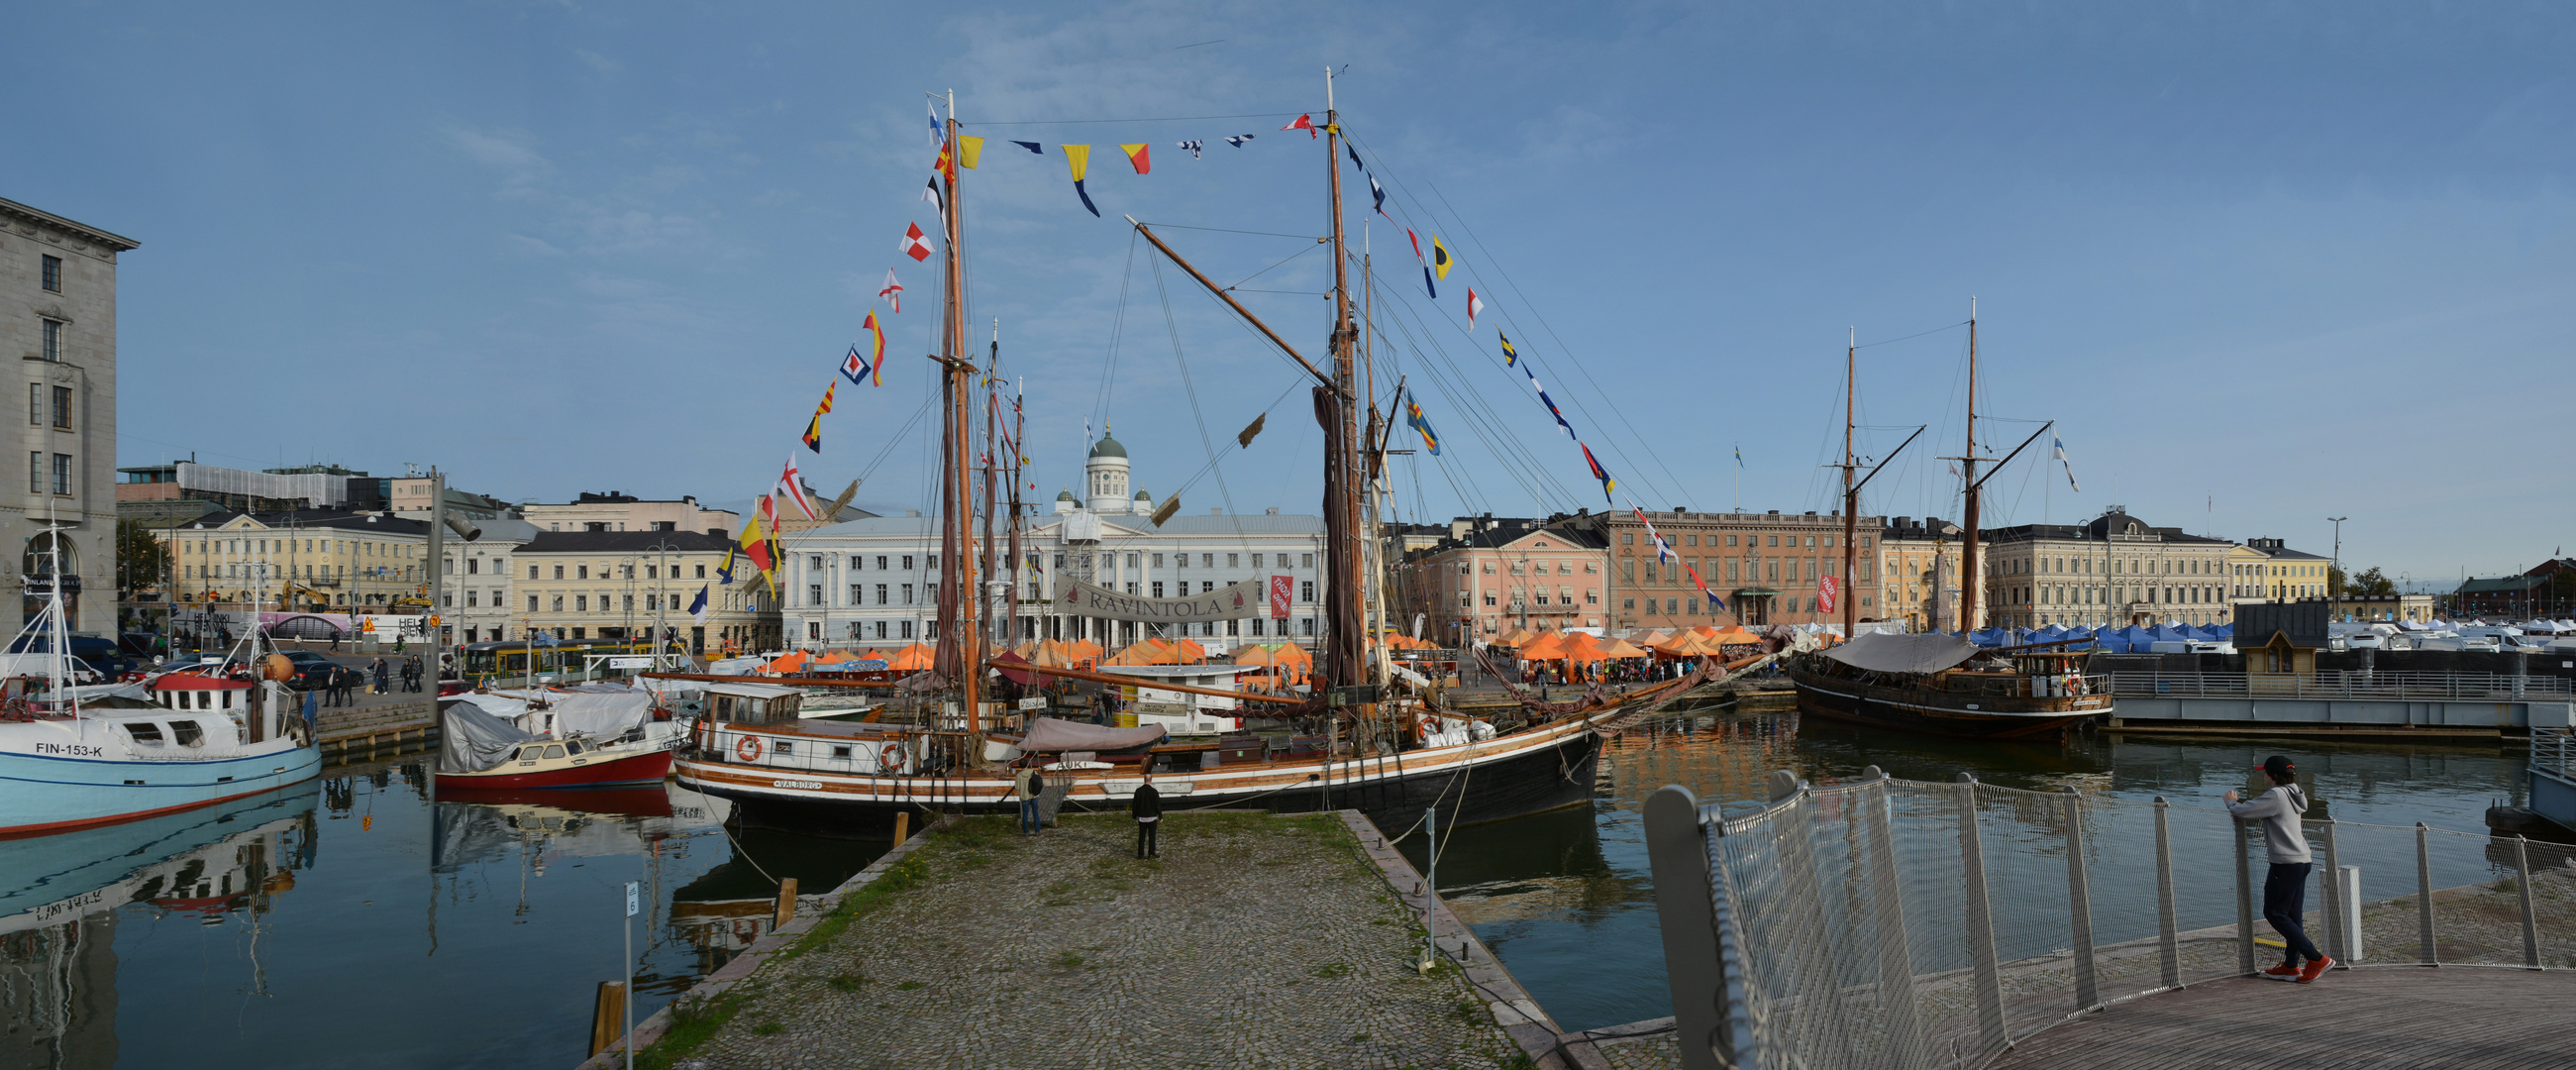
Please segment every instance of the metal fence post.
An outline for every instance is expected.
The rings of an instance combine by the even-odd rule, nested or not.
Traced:
[[[1651,795],[1645,807],[1644,822],[1678,1038],[1681,1064],[1687,1070],[1718,1070],[1735,1066],[1738,1042],[1730,1029],[1726,970],[1719,945],[1718,916],[1725,909],[1716,896],[1723,882],[1714,880],[1709,867],[1710,851],[1699,805],[1689,789],[1670,784]]]
[[[2088,878],[2082,822],[2083,818],[2082,799],[2073,786],[2064,787],[2065,841],[2070,902],[2070,933],[2074,964],[2074,980],[2077,1009],[2090,1009],[2099,1003],[2095,965],[2092,920],[2090,912]]]
[[[2233,835],[2231,843],[2235,857],[2238,928],[2238,959],[2241,974],[2250,975],[2256,972],[2253,922],[2254,916],[2251,879],[2245,832],[2248,823],[2240,818],[2231,818]]]
[[[1920,1057],[1928,1047],[1917,1023],[1913,974],[1905,925],[1901,880],[1895,862],[1892,828],[1892,779],[1873,765],[1866,772],[1877,777],[1875,796],[1864,800],[1867,848],[1871,858],[1869,881],[1873,885],[1882,993],[1881,1001],[1891,1042],[1889,1052],[1898,1067],[1923,1067]]]
[[[2429,863],[2429,830],[2426,824],[2419,821],[2416,828],[2419,886],[2419,962],[2429,965],[2438,965],[2432,882]]]
[[[1957,774],[1959,837],[1964,882],[1965,943],[1972,957],[1974,988],[1982,1050],[1990,1055],[2007,1049],[2009,1041],[2000,988],[1999,964],[1981,848],[1975,777],[1965,772]]]
[[[2345,923],[2346,911],[2356,909],[2357,904],[2346,903],[2341,883],[2335,823],[2330,817],[2320,821],[2325,853],[2323,901],[2327,934],[2327,952],[2338,964],[2348,967],[2354,961],[2347,943]]]
[[[2154,824],[2161,978],[2164,988],[2176,988],[2181,986],[2178,938],[2178,923],[2168,821],[2168,804],[2163,796],[2155,796]]]
[[[2522,932],[2524,944],[2524,965],[2537,970],[2542,966],[2536,920],[2534,894],[2531,885],[2531,873],[2527,855],[2527,839],[2518,833],[2514,840],[2515,859],[2517,875],[2516,882],[2520,900]]]

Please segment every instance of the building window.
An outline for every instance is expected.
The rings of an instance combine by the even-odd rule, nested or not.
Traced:
[[[878,583],[875,587],[876,597],[876,604],[883,605],[888,604],[889,585]]]
[[[823,584],[809,584],[809,606],[820,606],[824,605],[823,592]]]
[[[1305,603],[1311,603],[1316,601],[1314,581],[1300,581],[1299,588],[1300,595],[1299,600]]]
[[[42,359],[49,362],[59,362],[61,358],[62,329],[64,325],[61,321],[44,318],[41,322],[42,332]]]
[[[1310,553],[1301,554],[1301,563],[1300,567],[1305,567],[1309,568],[1314,567],[1314,555]]]
[[[1164,583],[1161,581],[1155,581],[1151,583],[1151,597],[1159,599],[1164,597]]]
[[[1227,567],[1232,568],[1238,567],[1238,555],[1230,552],[1227,556]]]
[[[850,584],[849,589],[848,601],[850,605],[859,605],[864,604],[864,594],[863,585],[857,584]]]
[[[576,595],[574,596],[574,608],[575,612],[586,612],[588,608],[588,595]]]
[[[50,255],[41,255],[41,285],[44,290],[57,293],[62,292],[62,258]]]
[[[60,429],[72,429],[72,409],[73,389],[66,386],[56,386],[52,388],[53,427]]]
[[[30,426],[42,426],[42,384],[30,383],[29,388],[29,404],[28,417]]]
[[[900,591],[901,595],[901,604],[908,605],[913,604],[913,595],[914,585],[910,584],[903,584]]]
[[[31,451],[29,469],[29,489],[31,493],[42,493],[44,489],[43,482],[44,464],[42,451]]]
[[[53,492],[57,495],[70,495],[72,486],[72,458],[70,454],[53,454]]]
[[[550,605],[552,612],[559,613],[563,611],[563,595],[555,595],[551,597]]]
[[[915,559],[913,555],[903,555],[901,566],[904,571],[912,571],[915,567],[914,563]]]

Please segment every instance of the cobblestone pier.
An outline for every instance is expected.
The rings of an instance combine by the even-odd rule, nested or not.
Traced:
[[[1021,837],[1011,817],[952,820],[922,835],[809,926],[790,926],[760,961],[721,971],[645,1030],[639,1067],[1008,1068],[1250,1067],[1417,1068],[1563,1065],[1551,1051],[1528,1052],[1505,1023],[1529,1030],[1530,1019],[1496,994],[1490,954],[1443,923],[1443,962],[1427,977],[1416,969],[1425,941],[1410,868],[1390,869],[1374,829],[1352,814],[1174,813],[1165,819],[1158,861],[1134,858],[1134,824],[1120,815],[1069,815],[1037,837]],[[1504,974],[1506,992],[1534,1012]]]

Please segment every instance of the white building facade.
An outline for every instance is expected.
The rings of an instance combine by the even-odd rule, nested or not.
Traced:
[[[1321,517],[1264,513],[1174,516],[1158,527],[1149,518],[1156,504],[1147,491],[1129,492],[1129,460],[1122,445],[1105,435],[1086,458],[1086,499],[1060,492],[1051,514],[1023,518],[1020,606],[1006,643],[1035,638],[1094,641],[1112,650],[1149,635],[1184,635],[1227,650],[1250,642],[1314,642],[1320,628],[1325,529]],[[873,647],[936,638],[937,594],[943,573],[939,529],[935,517],[868,517],[785,536],[781,581],[787,597],[782,611],[788,645],[811,650]],[[1245,580],[1284,581],[1290,597],[1283,618],[1265,601],[1243,619],[1176,625],[1153,625],[1058,614],[1052,600],[1058,578],[1072,578],[1143,598],[1210,592]],[[993,547],[996,569],[984,577],[999,593],[1010,580],[1006,543]]]

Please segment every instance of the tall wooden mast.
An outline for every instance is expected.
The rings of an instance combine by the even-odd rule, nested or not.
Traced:
[[[1358,685],[1364,679],[1364,639],[1361,621],[1361,541],[1356,411],[1355,331],[1350,300],[1339,171],[1340,134],[1332,90],[1332,69],[1326,67],[1328,104],[1324,143],[1329,182],[1330,241],[1333,264],[1334,327],[1331,336],[1333,384],[1330,389],[1318,388],[1314,394],[1318,418],[1326,432],[1325,506],[1327,563],[1321,667],[1327,686]]]
[[[1841,604],[1845,640],[1856,636],[1857,573],[1855,568],[1858,503],[1858,488],[1855,481],[1854,428],[1856,413],[1856,331],[1847,334],[1847,362],[1845,456],[1841,466],[1844,494],[1843,511],[1844,515],[1842,589],[1838,594]]]
[[[1979,491],[1976,471],[1977,451],[1975,428],[1977,377],[1977,323],[1975,298],[1973,296],[1970,322],[1966,422],[1967,433],[1966,448],[1961,458],[1963,474],[1963,543],[1961,563],[1962,602],[1958,622],[1961,631],[1974,631],[1982,624],[1979,608],[1982,591],[1982,579],[1978,571]]]
[[[961,250],[962,210],[953,91],[948,97],[949,114],[944,126],[947,162],[941,169],[946,197],[943,225],[946,243],[942,352],[935,358],[943,369],[942,553],[948,558],[939,583],[939,636],[935,650],[936,669],[956,684],[967,732],[981,734],[978,686],[982,669],[981,657],[968,664],[968,657],[980,653],[978,599],[967,594],[977,589],[978,578],[968,521],[973,510],[970,437],[974,364],[963,356],[965,317]]]

